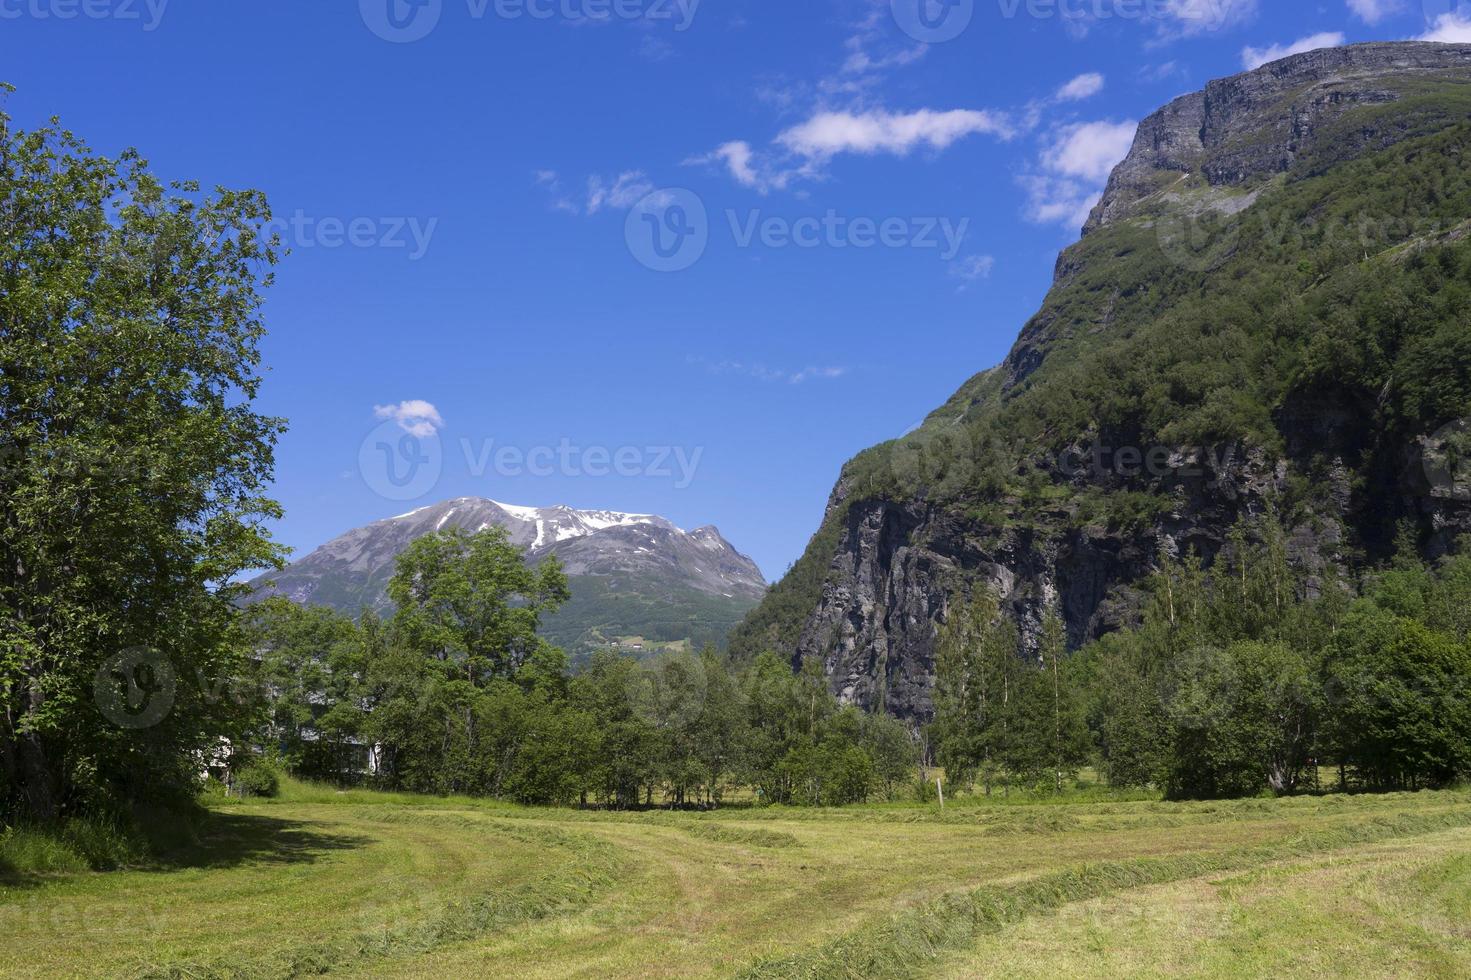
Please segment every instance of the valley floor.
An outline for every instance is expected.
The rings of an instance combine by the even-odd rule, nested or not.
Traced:
[[[292,787],[283,800],[216,805],[199,848],[150,870],[0,881],[0,976],[267,977],[318,974],[403,977],[516,976],[979,977],[1348,975],[1378,977],[1471,975],[1471,794],[1455,793],[1177,805],[1156,802],[869,808],[836,811],[736,810],[711,815],[580,813]]]

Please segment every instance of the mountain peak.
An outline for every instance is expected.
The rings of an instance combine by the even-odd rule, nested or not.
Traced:
[[[1292,168],[1304,154],[1314,151],[1316,133],[1356,108],[1400,101],[1410,80],[1471,70],[1471,45],[1421,42],[1387,42],[1327,48],[1290,56],[1250,71],[1209,82],[1203,90],[1176,99],[1141,122],[1130,152],[1111,176],[1103,196],[1084,228],[1085,236],[1106,225],[1158,209],[1178,209],[1182,199],[1190,198],[1197,210],[1242,207],[1242,192]],[[1369,130],[1339,147],[1347,156],[1385,139],[1386,134]]]
[[[561,561],[572,583],[573,602],[550,622],[552,640],[580,650],[596,643],[596,637],[642,636],[657,641],[720,642],[742,614],[765,594],[766,582],[754,562],[738,551],[711,525],[688,533],[664,517],[611,510],[521,506],[477,497],[464,497],[438,502],[349,532],[325,544],[284,571],[264,576],[256,582],[257,597],[277,594],[305,604],[326,605],[352,614],[365,607],[386,608],[385,590],[399,555],[419,537],[456,527],[474,533],[492,526],[504,527],[510,542],[524,549],[531,562],[554,556]],[[678,636],[664,636],[660,631],[684,631]]]

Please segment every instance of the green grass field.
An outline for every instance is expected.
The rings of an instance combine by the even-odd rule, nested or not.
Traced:
[[[280,800],[215,804],[198,844],[154,867],[102,874],[70,873],[0,880],[0,973],[6,976],[267,977],[323,974],[371,977],[525,976],[967,977],[1348,975],[1352,976],[1471,976],[1471,794],[1451,793],[1175,805],[1149,801],[1033,805],[964,801],[946,808],[906,806],[829,810],[733,810],[717,814],[614,814],[532,810],[475,802],[319,790],[292,784]]]

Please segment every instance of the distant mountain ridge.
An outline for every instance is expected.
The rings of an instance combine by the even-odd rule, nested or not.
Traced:
[[[476,533],[494,525],[505,528],[512,543],[525,549],[531,563],[553,555],[564,563],[574,598],[544,625],[546,638],[578,654],[623,638],[644,638],[652,643],[723,644],[727,633],[767,592],[760,569],[710,525],[687,532],[663,517],[602,510],[579,510],[564,506],[538,508],[469,497],[446,501],[352,530],[330,541],[282,571],[261,576],[253,584],[257,599],[279,594],[299,604],[325,606],[353,615],[370,608],[383,612],[391,607],[385,592],[398,556],[417,538],[454,527]]]

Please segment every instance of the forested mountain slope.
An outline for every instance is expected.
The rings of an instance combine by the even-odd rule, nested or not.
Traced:
[[[739,658],[767,649],[822,664],[834,691],[850,702],[920,720],[931,713],[935,631],[954,595],[984,587],[994,590],[1032,648],[1048,610],[1060,612],[1073,647],[1132,621],[1139,604],[1137,585],[1164,553],[1215,556],[1240,518],[1272,509],[1288,526],[1296,560],[1354,569],[1385,554],[1407,521],[1427,557],[1445,553],[1471,526],[1471,495],[1456,475],[1471,386],[1471,45],[1364,44],[1291,57],[1177,100],[1142,123],[1130,155],[1116,170],[1080,241],[1060,255],[1053,288],[1003,364],[970,380],[915,433],[860,454],[845,467],[808,551],[738,630],[731,647]]]

